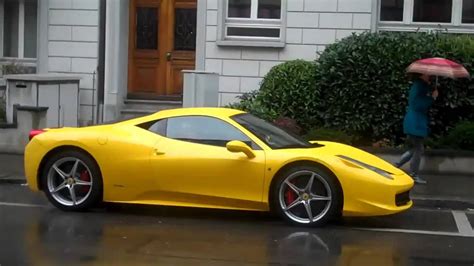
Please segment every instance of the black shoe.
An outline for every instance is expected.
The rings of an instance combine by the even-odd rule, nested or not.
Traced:
[[[421,178],[417,175],[411,175],[412,178],[416,184],[427,184],[427,181]]]

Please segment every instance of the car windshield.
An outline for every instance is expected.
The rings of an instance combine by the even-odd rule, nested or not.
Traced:
[[[313,144],[274,125],[252,115],[248,114],[239,114],[231,117],[232,119],[252,133],[271,148],[274,149],[297,148],[313,148],[319,146],[318,144]]]

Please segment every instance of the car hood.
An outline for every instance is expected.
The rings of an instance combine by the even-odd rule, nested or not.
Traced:
[[[400,175],[405,174],[404,172],[390,163],[386,161],[379,157],[357,148],[347,145],[339,143],[324,141],[312,141],[312,143],[317,143],[325,146],[320,147],[316,148],[313,151],[320,155],[322,154],[330,156],[343,156],[351,158],[386,171],[395,175]]]

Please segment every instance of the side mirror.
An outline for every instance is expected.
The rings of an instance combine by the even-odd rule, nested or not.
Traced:
[[[226,144],[226,146],[227,150],[234,153],[239,153],[241,152],[247,155],[247,157],[251,159],[256,157],[253,151],[248,145],[241,141],[231,141]]]

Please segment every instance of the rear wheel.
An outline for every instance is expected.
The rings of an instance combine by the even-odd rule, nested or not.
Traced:
[[[327,223],[330,219],[338,217],[342,210],[342,192],[336,179],[333,175],[322,169],[312,166],[297,166],[289,169],[280,175],[277,180],[272,192],[272,201],[273,209],[277,211],[285,220],[293,224],[307,226],[321,226]]]
[[[101,200],[102,194],[102,179],[99,168],[93,159],[82,152],[76,151],[65,151],[54,155],[47,161],[42,176],[42,187],[49,201],[59,209],[67,211],[76,211],[85,210],[95,205]]]

